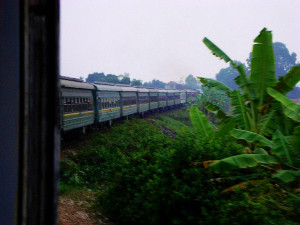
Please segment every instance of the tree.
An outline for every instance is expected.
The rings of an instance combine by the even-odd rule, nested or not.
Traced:
[[[164,88],[166,84],[167,83],[161,82],[163,81],[153,79],[151,82],[146,82],[142,85],[145,87],[156,88]]]
[[[130,77],[126,76],[125,76],[122,78],[123,79],[118,82],[121,84],[128,84],[129,86],[130,82]]]
[[[191,74],[187,76],[185,80],[186,84],[186,87],[189,88],[193,89],[197,89],[197,81],[195,77]]]
[[[96,81],[100,81],[104,82],[106,81],[106,77],[104,73],[103,72],[101,73],[96,72],[92,74],[89,74],[86,80],[86,82],[94,83]]]
[[[118,76],[117,76],[113,74],[107,74],[106,77],[106,82],[110,83],[114,83],[115,84],[119,83],[119,81]]]
[[[141,80],[133,79],[131,82],[132,86],[142,86],[142,81]]]

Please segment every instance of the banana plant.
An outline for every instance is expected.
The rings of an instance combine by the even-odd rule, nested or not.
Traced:
[[[224,134],[224,130],[233,137],[246,143],[246,147],[251,149],[250,153],[258,152],[261,154],[246,154],[231,157],[211,163],[210,167],[216,171],[221,171],[230,168],[243,168],[254,167],[264,164],[274,164],[279,163],[286,169],[278,171],[272,176],[286,182],[292,181],[300,174],[299,169],[295,167],[293,158],[291,152],[296,152],[300,150],[299,136],[300,130],[300,106],[288,99],[285,94],[292,90],[296,84],[300,81],[300,64],[292,68],[287,74],[282,76],[277,81],[275,75],[275,62],[272,41],[272,32],[264,28],[254,40],[250,70],[250,76],[247,75],[242,64],[238,65],[218,47],[207,38],[203,39],[204,44],[210,49],[213,54],[226,62],[230,63],[240,74],[234,79],[240,90],[232,90],[224,84],[216,80],[200,77],[199,78],[204,87],[213,88],[224,92],[224,94],[231,98],[231,103],[233,110],[229,113],[225,112],[211,102],[206,103],[206,109],[215,113],[220,120],[220,135]],[[217,132],[210,132],[205,135],[217,135]],[[276,160],[271,161],[263,160],[267,157],[273,160],[274,156]],[[202,121],[202,116],[197,119]],[[197,123],[194,118],[193,124]],[[203,131],[203,127],[199,131]]]
[[[207,38],[203,39],[204,44],[211,50],[213,54],[226,62],[228,62],[239,72],[239,76],[234,79],[241,91],[236,90],[232,90],[224,84],[216,80],[202,77],[199,77],[200,81],[206,87],[217,89],[222,91],[231,98],[231,104],[233,107],[231,118],[235,120],[238,128],[246,130],[264,135],[268,134],[277,129],[275,121],[281,120],[282,113],[296,117],[300,114],[294,114],[288,107],[282,111],[277,109],[277,105],[274,102],[274,97],[268,93],[269,88],[271,88],[283,95],[292,90],[295,85],[300,81],[300,64],[294,67],[285,75],[276,80],[275,75],[275,63],[272,42],[272,33],[265,28],[264,28],[254,40],[254,43],[252,52],[250,77],[249,75],[248,77],[242,64],[238,65],[227,55],[223,51]],[[283,127],[279,127],[286,135],[291,134],[285,132]],[[287,98],[282,101],[287,102]]]

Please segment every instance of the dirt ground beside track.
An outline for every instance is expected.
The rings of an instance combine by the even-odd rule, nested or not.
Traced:
[[[104,217],[100,214],[98,213],[94,213],[89,210],[90,204],[88,201],[80,200],[73,200],[67,197],[60,197],[59,202],[59,225],[111,225],[111,223],[108,223]]]

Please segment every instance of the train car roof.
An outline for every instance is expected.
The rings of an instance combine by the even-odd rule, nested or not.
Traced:
[[[92,84],[77,80],[73,79],[75,80],[66,79],[62,78],[60,79],[61,87],[62,87],[78,89],[85,89],[94,90],[95,88]]]
[[[148,89],[141,87],[137,87],[137,92],[149,92],[149,89]]]
[[[122,88],[119,86],[112,85],[106,84],[100,84],[94,83],[94,85],[98,91],[116,91],[114,92],[122,91]]]
[[[132,87],[128,86],[129,87],[125,86],[117,86],[121,88],[121,91],[126,92],[137,92],[137,88]]]
[[[148,88],[149,92],[154,93],[158,93],[160,91],[158,89],[152,88]]]
[[[158,93],[159,92],[167,93],[167,90],[163,89],[158,89]]]
[[[165,90],[169,93],[174,93],[179,92],[179,90],[171,89],[167,90]]]

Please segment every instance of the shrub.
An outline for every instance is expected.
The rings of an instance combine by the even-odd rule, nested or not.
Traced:
[[[101,191],[98,198],[98,207],[118,224],[198,224],[207,222],[207,212],[212,212],[211,218],[216,207],[215,202],[218,201],[218,192],[223,188],[222,185],[216,185],[210,180],[214,179],[214,175],[200,166],[195,166],[194,162],[205,160],[212,158],[222,158],[222,157],[240,153],[240,146],[232,143],[230,138],[212,140],[207,138],[194,138],[188,133],[164,149],[159,148],[149,154],[147,151],[135,154],[130,158],[123,162],[118,171],[113,171],[112,178]]]

